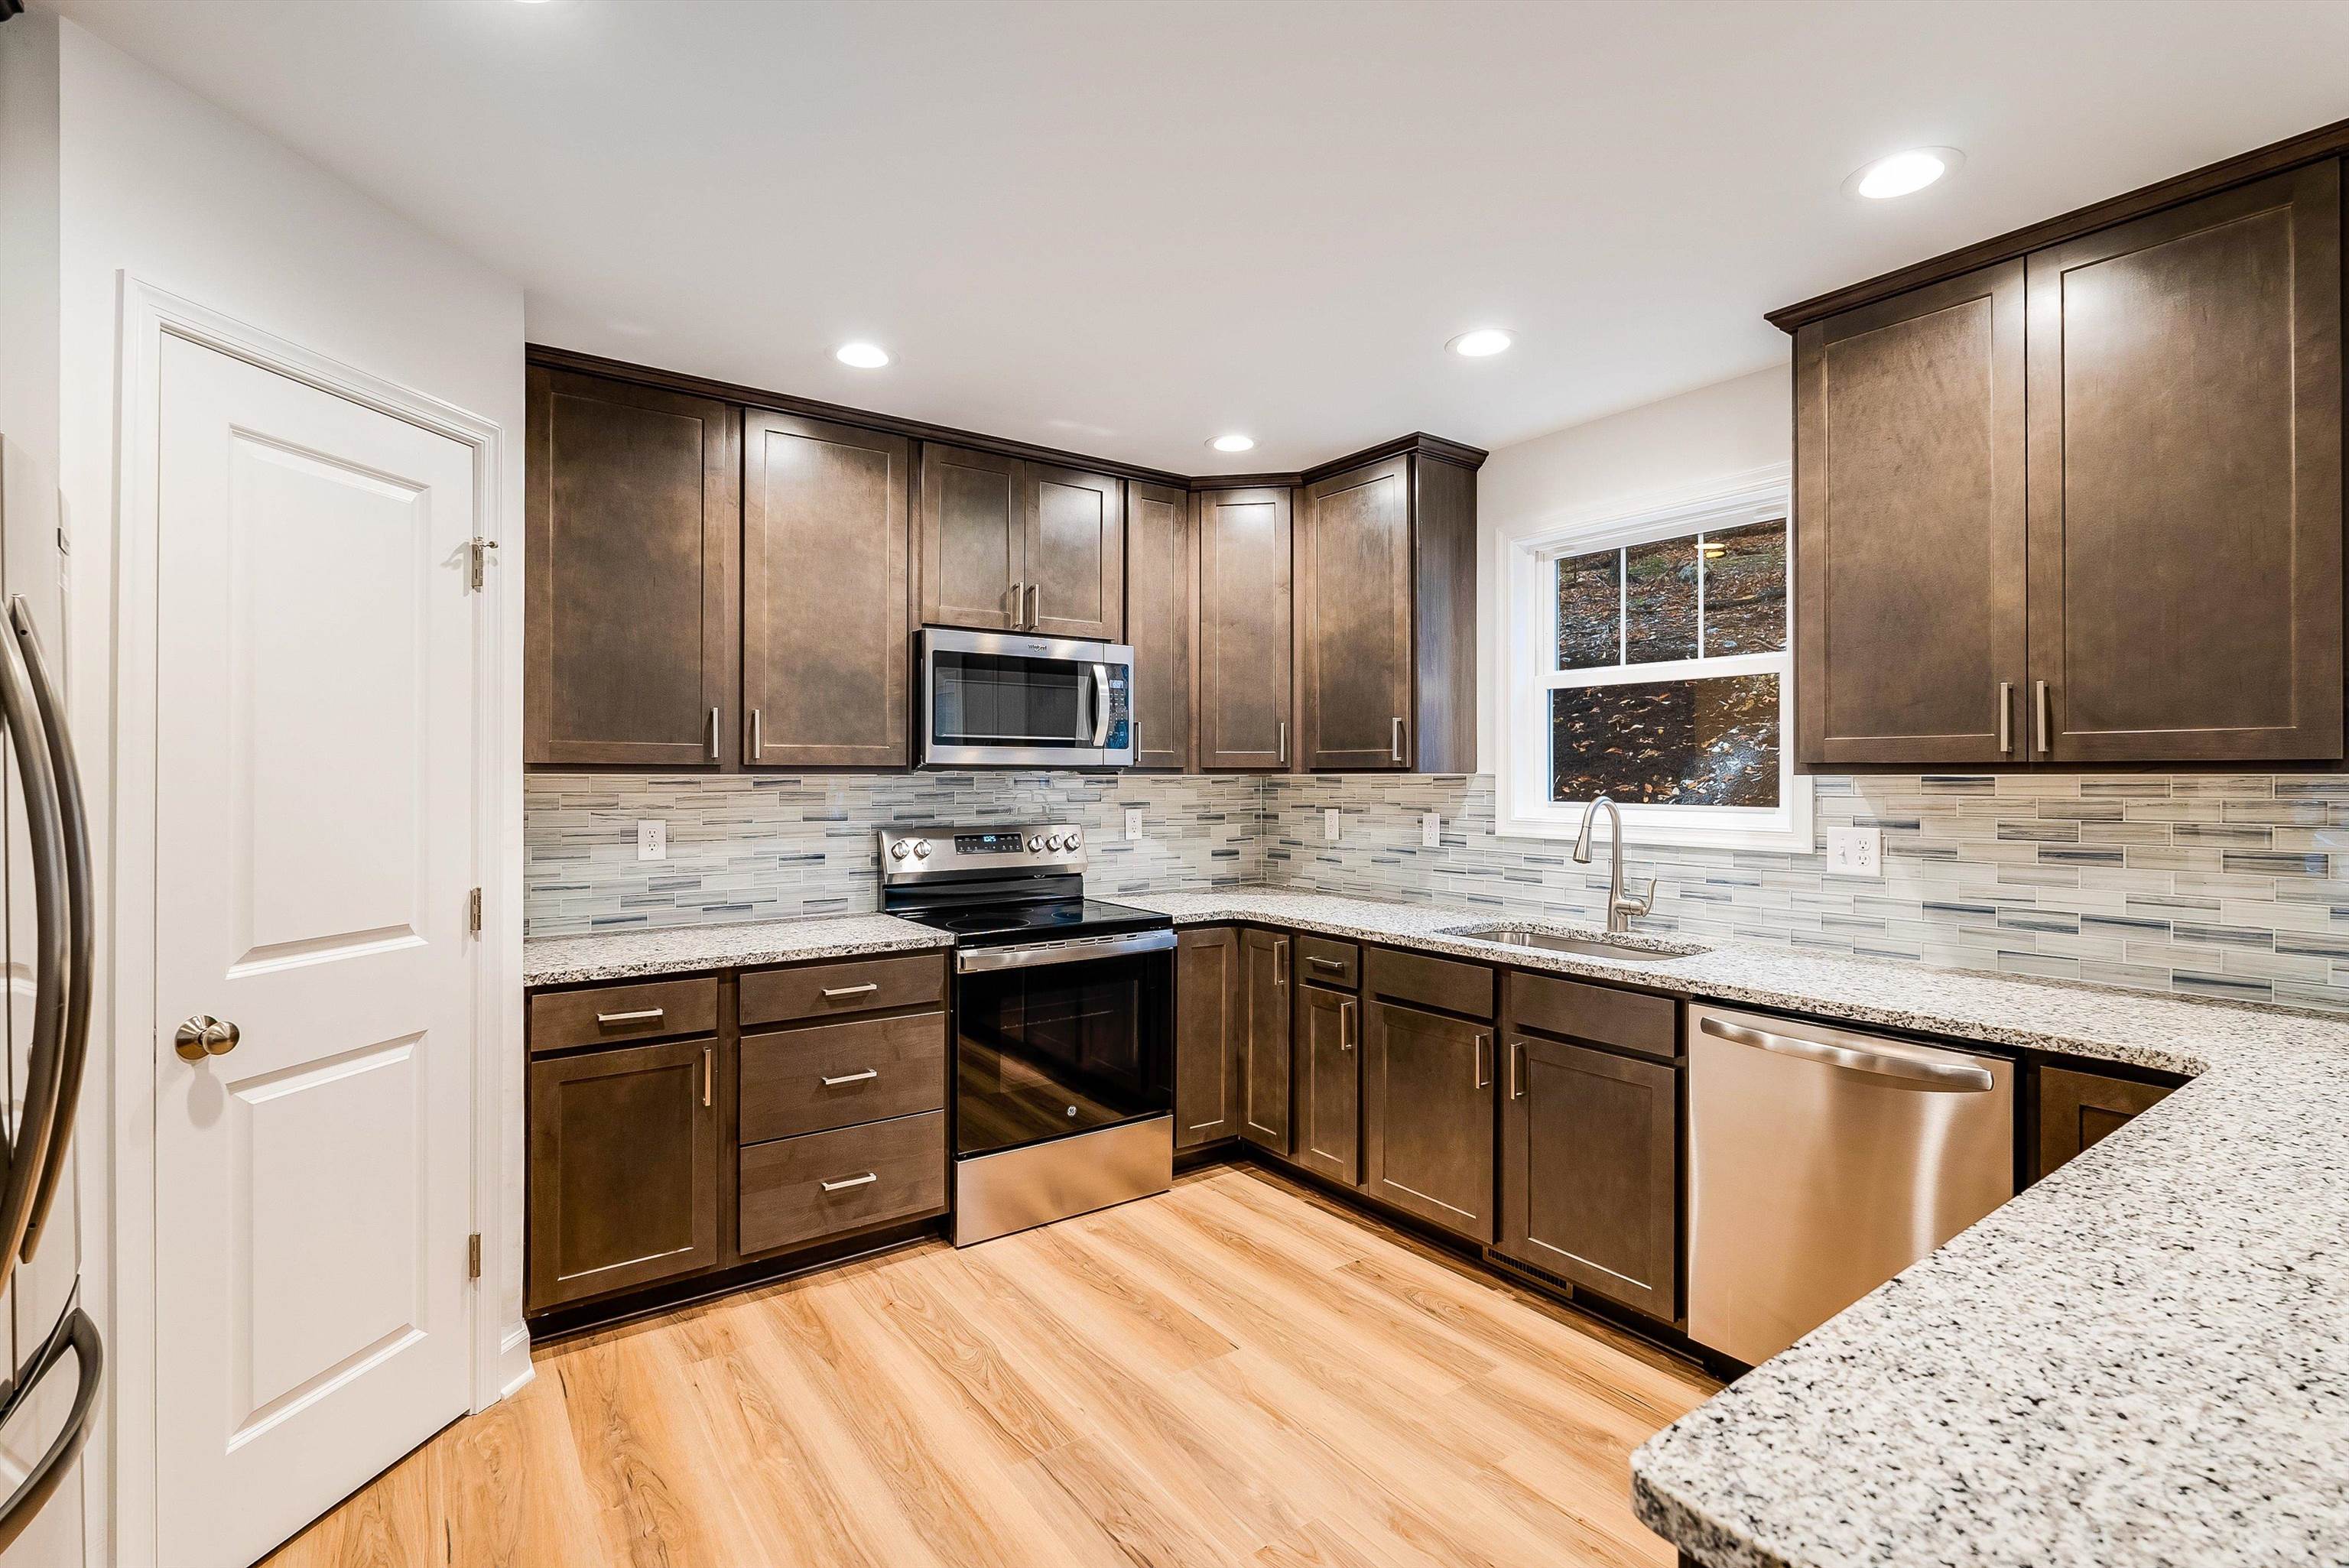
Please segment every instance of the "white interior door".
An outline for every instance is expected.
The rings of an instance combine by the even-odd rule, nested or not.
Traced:
[[[158,1527],[170,1562],[189,1568],[249,1564],[467,1408],[473,943],[469,934],[475,637],[467,546],[475,531],[472,452],[457,441],[167,333],[159,359],[155,1139]],[[190,1065],[174,1051],[174,1028],[199,1014],[235,1025],[233,1047]]]

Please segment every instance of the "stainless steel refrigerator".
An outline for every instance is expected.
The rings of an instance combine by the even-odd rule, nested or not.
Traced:
[[[102,1359],[99,1334],[79,1300],[79,1195],[71,1137],[85,1076],[92,983],[89,838],[64,704],[65,547],[56,485],[22,448],[0,437],[0,718],[8,732],[0,781],[5,896],[0,906],[7,991],[5,1116],[0,1116],[0,1303],[4,1303],[7,1374],[0,1401],[0,1564],[62,1564],[84,1562],[81,1451],[95,1422]]]

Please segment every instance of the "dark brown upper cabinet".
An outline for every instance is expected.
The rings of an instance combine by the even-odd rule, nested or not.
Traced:
[[[1300,765],[1307,769],[1467,772],[1475,769],[1475,470],[1420,451],[1392,456],[1315,480],[1304,489],[1297,536],[1297,655]]]
[[[1111,477],[926,442],[921,450],[921,617],[924,624],[999,630],[1030,630],[1050,635],[1114,640],[1123,626],[1124,500],[1122,481]]]
[[[2326,161],[2257,181],[2033,253],[2029,259],[2031,655],[2033,754],[2054,763],[2340,758],[2343,755],[2341,233],[2339,164]]]
[[[1803,326],[1794,349],[1796,436],[1795,645],[1798,756],[1807,763],[1973,764],[2021,760],[2019,705],[2025,682],[2024,571],[2025,469],[2024,272],[2017,260]]]
[[[1131,701],[1136,747],[1135,768],[1181,770],[1189,763],[1195,552],[1187,491],[1133,481],[1127,486],[1124,640],[1135,650]]]
[[[1292,490],[1283,486],[1198,491],[1193,498],[1198,561],[1198,628],[1195,740],[1197,766],[1204,773],[1290,768]]]
[[[737,760],[736,712],[739,413],[720,401],[535,366],[528,372],[526,521],[525,761],[543,765],[615,765],[659,769],[728,767]]]
[[[909,651],[908,495],[913,446],[905,438],[753,408],[744,415],[742,687],[745,766],[902,768],[907,763]]]

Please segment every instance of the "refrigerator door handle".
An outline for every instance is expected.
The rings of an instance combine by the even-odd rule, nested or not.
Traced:
[[[20,594],[10,599],[10,618],[22,652],[48,744],[65,849],[67,985],[56,1114],[47,1156],[34,1197],[21,1256],[29,1262],[37,1247],[61,1181],[87,1063],[94,969],[91,959],[94,911],[87,812],[61,695],[41,648],[30,607]]]
[[[0,1404],[0,1422],[10,1416],[69,1349],[78,1361],[78,1386],[67,1419],[49,1448],[0,1506],[0,1553],[15,1543],[55,1491],[87,1441],[97,1414],[97,1398],[103,1365],[102,1346],[95,1324],[77,1302],[71,1305],[44,1343],[17,1372]]]
[[[13,1147],[0,1141],[6,1157],[5,1184],[0,1186],[0,1286],[6,1284],[29,1233],[59,1118],[69,979],[67,854],[54,757],[18,635],[0,636],[0,716],[5,716],[25,799],[36,916],[36,986],[31,1045],[26,1057],[23,1111]]]

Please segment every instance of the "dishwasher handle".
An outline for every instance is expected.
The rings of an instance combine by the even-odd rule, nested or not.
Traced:
[[[1701,1031],[1730,1042],[1826,1065],[1897,1080],[1922,1090],[1943,1092],[1988,1092],[1997,1081],[1988,1069],[1976,1066],[1925,1060],[1904,1054],[1867,1050],[1744,1026],[1708,1015],[1700,1020]]]

